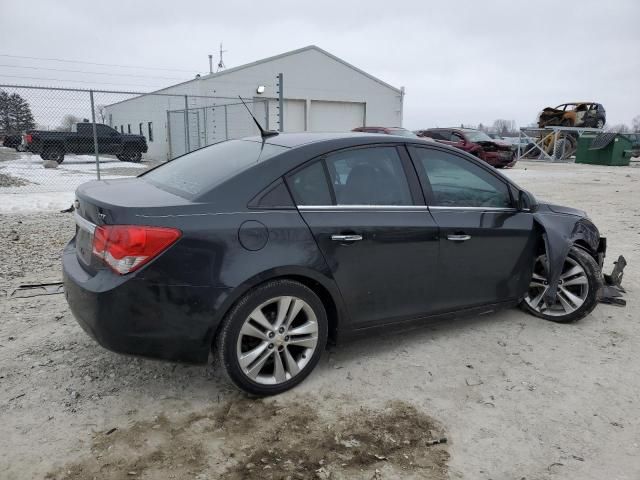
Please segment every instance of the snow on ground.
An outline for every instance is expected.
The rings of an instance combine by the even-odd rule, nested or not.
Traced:
[[[74,190],[64,192],[17,193],[0,194],[0,214],[15,213],[24,213],[44,211],[58,211],[69,208],[72,204],[75,196]]]
[[[63,163],[54,169],[45,169],[42,160],[39,156],[24,152],[8,152],[5,148],[2,156],[4,160],[0,162],[0,175],[4,175],[9,182],[0,189],[0,213],[11,213],[50,210],[57,210],[68,208],[72,203],[76,189],[80,184],[97,179],[95,157],[88,155],[66,155]],[[100,160],[101,179],[112,179],[138,175],[151,166],[148,162],[136,163],[122,162],[112,156],[104,156]],[[13,185],[10,180],[17,180]]]

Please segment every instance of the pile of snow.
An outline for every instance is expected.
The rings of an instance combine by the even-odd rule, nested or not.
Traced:
[[[13,213],[23,213],[47,211],[59,211],[69,208],[72,204],[76,194],[72,191],[67,192],[16,193],[8,194],[0,194],[0,213],[4,214]]]
[[[3,188],[1,193],[43,192],[74,191],[81,183],[97,179],[95,157],[88,155],[66,155],[63,163],[54,169],[44,169],[43,161],[39,156],[28,153],[20,153],[15,160],[11,160],[0,163],[0,172],[8,175],[26,180],[29,184],[24,186]],[[124,176],[133,176],[145,170],[149,166],[139,163],[122,162],[112,157],[103,157],[100,162],[101,178],[106,179],[118,178]],[[126,173],[110,172],[115,169],[125,169]]]
[[[15,159],[0,162],[0,173],[18,179],[25,180],[18,186],[8,186],[0,188],[0,212],[4,213],[68,209],[73,201],[76,188],[83,183],[97,179],[95,157],[88,155],[66,155],[63,163],[56,168],[44,168],[43,161],[39,156],[28,153],[19,153]],[[134,176],[142,172],[150,166],[143,163],[122,162],[113,157],[101,157],[100,165],[101,179],[113,179]]]

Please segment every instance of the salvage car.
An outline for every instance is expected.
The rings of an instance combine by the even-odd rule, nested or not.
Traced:
[[[328,342],[377,331],[517,306],[538,317],[559,322],[578,320],[594,310],[603,284],[602,267],[607,243],[583,211],[542,202],[475,156],[436,142],[400,136],[353,133],[334,134],[270,132],[268,136],[226,141],[187,154],[133,178],[86,182],[76,190],[75,210],[76,234],[65,248],[62,259],[65,295],[73,314],[85,331],[105,347],[119,352],[180,361],[206,362],[212,349],[222,368],[237,386],[255,395],[273,395],[294,387],[312,372]]]
[[[559,105],[555,107],[548,107],[542,110],[538,116],[538,127],[543,128],[549,126],[586,127],[597,128],[603,128],[606,122],[606,112],[602,104],[591,102],[574,102]]]
[[[430,138],[438,142],[455,147],[472,154],[483,160],[489,164],[497,168],[511,167],[515,165],[516,161],[516,157],[513,149],[509,143],[501,140],[496,140],[490,137],[484,132],[480,130],[465,128],[434,128],[418,131],[417,134],[420,137]]]

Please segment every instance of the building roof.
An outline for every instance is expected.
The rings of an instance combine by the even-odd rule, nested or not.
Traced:
[[[216,78],[248,68],[289,56],[298,54],[306,51],[313,50],[317,51],[365,76],[374,81],[400,94],[401,90],[360,69],[319,47],[315,45],[310,45],[305,47],[280,54],[246,64],[234,67],[210,74],[202,75],[198,78],[192,79],[151,92],[148,94],[160,93],[167,89],[207,79]]]

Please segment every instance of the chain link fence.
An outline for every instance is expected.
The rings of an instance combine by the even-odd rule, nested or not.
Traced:
[[[225,140],[259,134],[257,127],[239,99],[176,93],[149,93],[8,85],[0,85],[0,193],[73,192],[80,184],[90,180],[119,178],[137,175],[152,167],[194,150]],[[243,99],[249,109],[265,128],[276,127],[277,123],[267,101]]]

